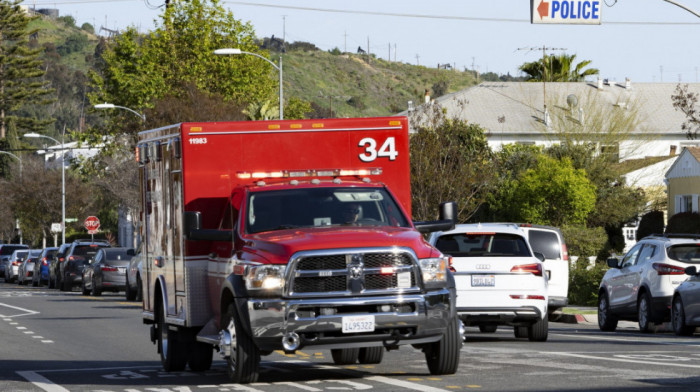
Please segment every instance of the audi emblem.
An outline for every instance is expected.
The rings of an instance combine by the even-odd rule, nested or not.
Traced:
[[[491,265],[489,264],[477,264],[476,267],[476,269],[481,270],[486,270],[491,269]]]

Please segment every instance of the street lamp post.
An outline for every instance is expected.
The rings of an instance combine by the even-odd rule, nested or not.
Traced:
[[[20,184],[22,181],[22,159],[18,156],[9,152],[4,151],[0,151],[1,154],[6,154],[11,156],[15,158],[19,161],[19,170]]]
[[[62,133],[61,145],[62,157],[61,163],[62,173],[62,219],[61,223],[62,233],[62,244],[66,243],[65,242],[65,210],[66,212],[65,203],[65,150],[66,150],[64,142],[65,136],[65,126]],[[36,138],[44,138],[52,140],[58,144],[58,140],[48,136],[35,133],[26,133],[23,137]]]
[[[98,104],[94,105],[95,110],[96,109],[110,109],[117,108],[121,109],[126,110],[136,115],[141,118],[142,121],[145,122],[146,118],[145,114],[142,114],[134,110],[127,107],[111,104],[113,103],[106,103],[106,102],[102,104]]]
[[[246,54],[255,56],[264,60],[271,64],[279,73],[279,112],[280,120],[284,119],[283,114],[283,75],[282,60],[282,56],[280,53],[279,60],[279,66],[270,60],[264,57],[259,54],[242,50],[237,48],[226,48],[222,49],[218,49],[214,51],[214,54],[219,55],[233,55]]]

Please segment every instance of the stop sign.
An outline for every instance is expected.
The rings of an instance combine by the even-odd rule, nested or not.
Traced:
[[[84,227],[88,230],[88,234],[96,234],[100,226],[100,222],[98,218],[95,216],[90,216],[85,220],[84,225]]]

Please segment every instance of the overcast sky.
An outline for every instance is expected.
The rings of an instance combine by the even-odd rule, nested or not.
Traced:
[[[526,0],[295,0],[252,0],[248,1],[221,1],[223,5],[232,10],[237,19],[251,22],[258,37],[286,37],[287,42],[300,41],[310,42],[324,50],[336,48],[353,52],[362,47],[381,58],[430,67],[448,63],[460,70],[477,68],[480,72],[519,75],[518,65],[542,58],[542,47],[553,48],[546,53],[576,54],[578,60],[592,60],[590,67],[599,68],[601,77],[621,81],[628,77],[634,82],[649,82],[694,83],[700,81],[700,18],[681,8],[663,0],[602,0],[602,25],[530,25],[530,1]],[[36,0],[23,3],[38,8],[57,8],[61,15],[73,15],[79,26],[86,22],[93,24],[99,34],[101,27],[116,30],[132,25],[143,31],[152,30],[162,11],[163,0],[73,0],[59,1]],[[699,14],[700,0],[675,0]]]

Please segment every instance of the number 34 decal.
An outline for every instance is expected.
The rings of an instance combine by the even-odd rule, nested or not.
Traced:
[[[380,157],[385,157],[392,161],[395,160],[398,155],[395,144],[395,137],[388,137],[377,150],[378,142],[372,138],[364,138],[359,142],[358,146],[364,148],[364,153],[359,155],[360,160],[364,162],[371,162]]]

